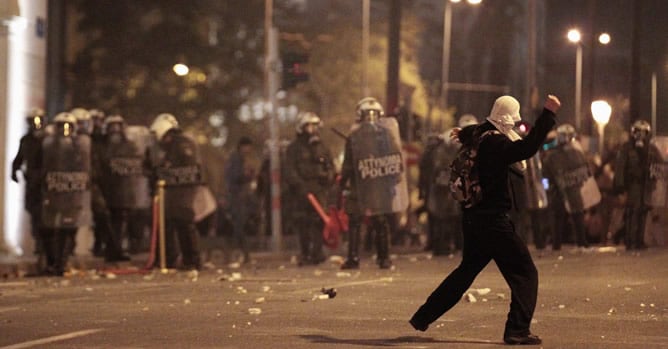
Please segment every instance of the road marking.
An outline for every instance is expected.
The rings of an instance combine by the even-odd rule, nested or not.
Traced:
[[[8,307],[4,308],[0,308],[0,313],[12,311],[16,310],[20,310],[22,308],[18,307]]]
[[[44,338],[11,345],[7,346],[0,347],[0,349],[17,349],[28,348],[40,345],[43,345],[55,342],[62,341],[74,338],[88,335],[102,331],[104,329],[92,329],[86,330],[73,332],[66,334]]]
[[[12,282],[4,282],[0,283],[0,287],[7,287],[24,286],[28,286],[29,284],[28,282],[16,281]]]

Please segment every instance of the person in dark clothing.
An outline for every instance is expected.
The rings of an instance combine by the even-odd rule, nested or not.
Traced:
[[[77,121],[74,115],[64,112],[57,115],[53,118],[54,132],[45,136],[40,148],[41,166],[40,180],[41,186],[41,213],[40,234],[45,255],[46,265],[40,274],[56,276],[63,276],[70,253],[69,242],[73,241],[80,224],[82,215],[86,207],[85,190],[89,187],[90,169],[90,144],[88,138],[76,133]]]
[[[254,198],[253,182],[256,180],[257,170],[251,160],[253,148],[253,143],[251,139],[245,136],[240,138],[237,144],[237,151],[231,155],[225,167],[224,172],[226,195],[227,210],[232,221],[233,229],[232,237],[240,248],[243,254],[243,258],[242,262],[246,263],[250,261],[249,247],[247,243],[245,228],[249,218],[252,213],[252,206]]]
[[[426,331],[428,326],[456,304],[478,275],[490,261],[494,260],[511,289],[512,299],[504,333],[504,342],[508,344],[541,344],[541,339],[529,331],[536,303],[538,286],[538,274],[526,244],[517,234],[508,213],[512,206],[508,177],[511,165],[529,158],[537,152],[555,123],[555,114],[560,107],[560,102],[555,96],[549,95],[544,103],[544,110],[527,136],[522,140],[513,129],[515,123],[521,120],[519,113],[520,107],[519,102],[511,96],[502,96],[497,99],[486,122],[465,128],[452,134],[464,144],[471,144],[473,135],[488,131],[495,132],[483,139],[478,149],[477,160],[482,199],[477,205],[463,209],[463,224],[464,242],[462,262],[433,292],[408,322],[417,330]]]
[[[25,135],[21,138],[18,151],[12,163],[11,179],[18,184],[19,180],[17,174],[21,171],[25,184],[24,207],[30,216],[31,222],[31,232],[35,245],[35,255],[41,255],[42,247],[39,231],[41,216],[41,187],[40,177],[41,165],[40,150],[44,136],[44,129],[46,125],[45,114],[43,110],[39,108],[33,108],[26,116],[26,121],[28,125],[28,130]]]
[[[323,221],[308,199],[308,194],[312,194],[323,207],[327,207],[329,192],[333,185],[335,173],[331,153],[320,138],[319,129],[322,125],[320,117],[310,111],[300,115],[296,129],[297,137],[291,142],[286,151],[285,162],[285,180],[294,196],[294,216],[296,227],[298,231],[301,253],[300,265],[317,265],[324,261],[325,257],[322,250],[323,246]]]
[[[586,234],[585,219],[585,211],[590,208],[589,198],[582,196],[582,186],[587,184],[587,179],[591,177],[587,160],[579,142],[575,139],[576,133],[574,127],[568,124],[562,124],[557,129],[557,146],[547,152],[543,161],[543,174],[549,181],[551,196],[555,200],[549,204],[554,215],[553,222],[555,232],[553,236],[552,247],[555,251],[560,250],[564,232],[568,231],[565,224],[570,224],[574,233],[576,244],[580,250],[586,250],[589,245]]]
[[[175,268],[178,256],[177,241],[181,251],[183,269],[190,270],[196,270],[201,268],[199,249],[199,233],[195,225],[195,219],[194,200],[198,186],[202,184],[203,179],[197,144],[183,133],[175,117],[170,114],[164,113],[157,116],[150,128],[155,134],[163,155],[153,167],[156,174],[150,177],[165,181],[165,205],[166,264],[168,268]]]
[[[650,168],[653,163],[662,163],[661,154],[655,144],[651,142],[651,127],[645,120],[638,120],[631,127],[631,139],[619,149],[615,163],[615,172],[613,180],[613,190],[616,195],[623,196],[624,207],[624,241],[627,251],[636,250],[643,250],[647,248],[644,239],[647,215],[651,208],[648,204],[649,200],[646,196],[652,192],[648,179],[650,179]]]
[[[349,227],[348,256],[341,269],[360,269],[359,251],[362,226],[366,227],[367,233],[374,232],[377,252],[377,263],[380,269],[390,269],[392,265],[389,254],[389,238],[395,223],[396,214],[408,208],[408,197],[405,176],[405,165],[401,153],[401,144],[397,120],[391,117],[384,117],[383,107],[375,98],[366,97],[358,102],[356,109],[356,120],[346,141],[339,185],[339,192],[349,186],[350,190],[345,202],[345,209],[349,216]]]

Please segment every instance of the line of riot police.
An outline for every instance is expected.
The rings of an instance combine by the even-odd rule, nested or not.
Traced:
[[[167,228],[167,259],[169,266],[175,266],[178,254],[177,245],[183,252],[183,265],[188,268],[199,268],[199,253],[194,225],[194,198],[202,181],[200,174],[183,176],[185,168],[199,170],[199,160],[196,144],[182,133],[175,118],[169,114],[160,114],[151,127],[128,125],[121,115],[106,116],[101,111],[76,108],[68,112],[57,113],[47,126],[46,114],[41,109],[33,109],[27,114],[28,130],[21,140],[20,147],[12,165],[12,179],[18,183],[21,172],[25,183],[25,208],[30,216],[31,233],[35,243],[35,252],[39,257],[39,274],[61,276],[65,271],[69,256],[74,253],[77,231],[82,228],[92,228],[94,240],[91,253],[109,262],[129,261],[123,243],[127,238],[127,252],[135,253],[147,250],[146,237],[151,219],[151,189],[158,178],[166,181],[166,194],[169,198]],[[179,175],[178,181],[170,180]],[[174,241],[178,236],[179,244]]]
[[[647,248],[644,238],[648,213],[654,208],[660,209],[668,206],[668,163],[652,138],[649,123],[639,120],[632,125],[629,140],[610,153],[602,163],[587,155],[577,138],[576,130],[570,124],[561,124],[550,134],[541,151],[526,162],[525,170],[510,176],[510,184],[515,206],[512,212],[518,225],[518,231],[527,240],[532,239],[537,249],[542,254],[549,242],[554,251],[560,250],[563,242],[572,242],[577,246],[574,251],[591,251],[590,244],[595,243],[623,242],[627,250],[639,250]],[[426,203],[418,212],[426,211],[428,217],[426,250],[432,250],[435,255],[447,255],[460,248],[461,230],[458,226],[459,209],[456,202],[450,197],[447,185],[450,164],[459,145],[450,142],[449,132],[431,138],[426,147],[420,163],[419,197]],[[620,228],[616,226],[611,220],[614,203],[624,213]],[[517,131],[521,136],[527,135],[529,124],[518,124]],[[598,187],[607,172],[609,187]]]

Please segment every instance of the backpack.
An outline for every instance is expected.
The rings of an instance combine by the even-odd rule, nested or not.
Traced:
[[[475,130],[473,135],[474,139],[470,144],[462,145],[457,152],[455,157],[450,166],[450,172],[449,187],[453,198],[461,204],[463,208],[470,208],[479,203],[482,199],[482,191],[479,180],[477,161],[477,155],[479,146],[486,136],[500,132],[491,129],[480,134]]]

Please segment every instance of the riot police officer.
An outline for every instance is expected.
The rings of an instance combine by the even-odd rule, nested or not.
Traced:
[[[25,184],[25,192],[24,207],[30,216],[31,222],[31,232],[35,245],[35,254],[41,254],[42,248],[42,244],[39,233],[41,205],[40,180],[41,163],[40,152],[41,144],[45,134],[44,130],[46,125],[45,115],[43,110],[39,108],[33,108],[26,116],[26,120],[28,129],[25,135],[21,138],[18,151],[12,163],[12,168],[11,179],[18,184],[18,178],[17,173],[21,171]]]
[[[146,199],[142,197],[146,192],[141,190],[145,185],[146,178],[143,171],[144,152],[126,136],[126,124],[124,118],[119,115],[113,115],[106,118],[104,122],[105,132],[105,139],[104,146],[98,155],[99,165],[100,188],[103,194],[110,213],[112,229],[110,243],[119,247],[123,237],[127,235],[132,252],[140,245],[143,234],[144,223],[140,206]]]
[[[172,114],[162,113],[157,116],[150,127],[155,136],[162,153],[157,162],[153,164],[156,175],[152,177],[165,181],[165,217],[166,253],[167,267],[175,268],[178,255],[176,238],[181,250],[183,269],[201,269],[199,250],[199,236],[195,223],[194,199],[199,185],[203,183],[202,171],[198,151],[197,144],[183,133],[176,118]]]
[[[585,211],[600,202],[600,192],[589,168],[589,164],[579,143],[575,138],[576,132],[573,126],[568,124],[562,124],[557,129],[557,146],[547,152],[543,161],[543,174],[549,183],[549,201],[554,215],[553,220],[555,226],[552,244],[553,250],[560,250],[565,223],[570,223],[575,235],[575,242],[579,248],[585,248],[589,246],[587,239],[584,218]]]
[[[340,183],[341,189],[348,185],[350,186],[350,194],[346,201],[346,210],[350,217],[350,224],[348,256],[341,269],[359,269],[359,245],[362,225],[366,221],[367,229],[376,232],[377,264],[382,269],[389,269],[392,265],[389,256],[389,235],[395,214],[408,208],[408,197],[405,176],[405,163],[401,151],[401,143],[396,119],[385,117],[383,108],[375,98],[367,97],[359,101],[356,108],[356,122],[352,127],[352,131],[346,141]]]
[[[651,141],[651,127],[645,120],[637,120],[631,127],[631,137],[627,143],[623,144],[617,155],[613,183],[613,189],[615,193],[625,196],[624,223],[625,234],[624,241],[627,250],[641,250],[646,248],[644,237],[646,222],[646,217],[650,209],[652,190],[649,180],[653,177],[659,178],[663,176],[651,176],[650,171],[651,165],[663,162],[659,150]]]
[[[451,129],[433,138],[426,148],[420,163],[419,186],[419,195],[425,202],[428,220],[428,238],[425,250],[432,250],[435,256],[448,255],[453,252],[456,247],[457,235],[461,234],[461,230],[458,217],[461,213],[459,204],[451,197],[449,187],[450,165],[460,145],[450,140]]]
[[[307,195],[312,194],[324,206],[328,198],[329,191],[334,183],[334,166],[330,151],[322,142],[319,132],[322,122],[319,116],[311,112],[305,112],[300,115],[296,128],[297,137],[290,143],[286,151],[286,165],[285,169],[286,181],[290,188],[290,192],[296,194],[294,199],[294,219],[298,230],[301,252],[300,265],[323,263],[325,258],[322,251],[323,239],[322,233],[323,223],[317,212],[309,201]]]
[[[69,257],[68,242],[73,239],[80,224],[81,217],[86,205],[84,193],[89,185],[90,157],[90,144],[76,132],[77,119],[70,113],[60,113],[54,118],[55,132],[45,137],[42,146],[42,208],[41,236],[46,257],[46,265],[45,274],[62,276]]]

